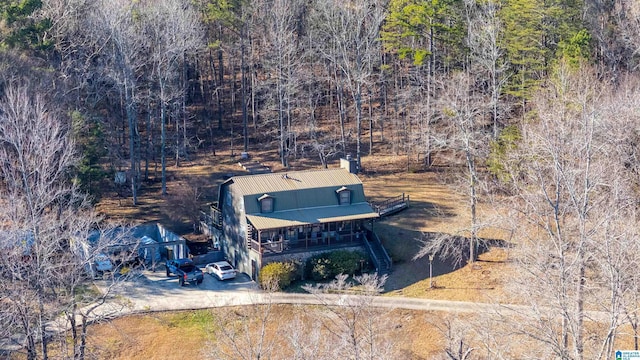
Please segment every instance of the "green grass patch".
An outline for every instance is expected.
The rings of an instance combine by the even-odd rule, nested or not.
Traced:
[[[210,328],[211,325],[215,320],[214,314],[209,310],[194,310],[194,311],[170,313],[166,320],[169,327],[175,327],[200,331],[204,331]]]

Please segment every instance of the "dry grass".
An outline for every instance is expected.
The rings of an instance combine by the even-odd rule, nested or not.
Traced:
[[[464,235],[470,223],[465,198],[455,191],[449,180],[451,176],[445,171],[421,172],[406,172],[406,156],[376,156],[362,158],[364,173],[359,175],[364,184],[367,197],[373,200],[381,200],[405,193],[410,197],[410,208],[376,223],[374,229],[389,251],[394,261],[394,270],[387,283],[386,290],[392,294],[439,299],[470,301],[484,301],[503,298],[500,279],[508,266],[504,249],[492,249],[480,257],[480,261],[473,269],[468,266],[459,269],[439,260],[433,261],[433,271],[436,288],[429,288],[429,262],[427,258],[412,260],[420,245],[417,240],[423,232],[443,233]],[[203,156],[190,162],[183,162],[181,167],[169,166],[167,187],[169,196],[160,196],[160,181],[147,183],[140,192],[137,206],[133,206],[130,197],[123,198],[116,196],[105,198],[98,204],[97,209],[109,217],[132,223],[159,222],[189,238],[197,238],[188,233],[192,228],[189,217],[176,213],[176,204],[172,202],[172,195],[179,194],[187,187],[200,186],[201,198],[195,199],[202,209],[216,198],[218,185],[228,176],[245,173],[238,164],[239,157],[231,157],[229,152],[218,152],[216,156]],[[268,165],[275,171],[282,170],[275,153],[266,152],[256,155],[253,159]],[[480,236],[493,239],[507,239],[508,235],[498,229],[484,229]],[[294,170],[319,166],[315,163],[305,160],[291,163]],[[481,214],[487,214],[492,210],[487,207],[479,209]]]
[[[168,314],[164,316],[130,316],[114,320],[107,324],[91,327],[90,341],[91,347],[90,352],[98,358],[121,359],[155,359],[182,358],[199,358],[202,345],[202,335],[195,332],[192,327],[182,326],[172,326],[168,318],[174,315]]]
[[[412,259],[419,249],[420,244],[418,240],[423,232],[465,235],[470,225],[470,218],[464,197],[456,192],[454,187],[445,180],[450,176],[441,172],[428,172],[412,173],[402,172],[398,163],[405,159],[397,157],[363,158],[363,167],[377,169],[387,167],[386,171],[372,171],[360,177],[364,183],[367,196],[375,200],[392,197],[404,193],[410,195],[410,208],[398,214],[384,219],[374,224],[374,229],[389,251],[394,261],[394,269],[387,283],[386,289],[390,294],[424,298],[466,301],[493,301],[505,299],[505,295],[502,289],[502,277],[508,272],[507,251],[502,248],[492,248],[487,252],[480,255],[479,260],[473,267],[469,265],[456,269],[452,265],[437,259],[433,263],[433,281],[436,286],[430,287],[428,258]],[[508,239],[508,234],[499,229],[488,228],[481,231],[480,236],[491,239]],[[479,213],[489,217],[492,209],[487,206],[481,207]]]
[[[201,358],[209,352],[212,344],[218,344],[213,327],[230,320],[241,321],[242,309],[234,308],[216,309],[131,316],[114,320],[107,324],[91,327],[90,332],[90,356],[102,359],[192,359]],[[406,310],[395,310],[382,316],[394,319],[397,325],[382,330],[389,339],[398,339],[395,343],[403,359],[430,359],[438,352],[443,340],[442,336],[426,318],[424,313]],[[281,336],[286,334],[286,325],[295,318],[306,317],[318,310],[288,305],[272,306],[270,317],[279,321],[269,321],[266,333],[267,341],[278,341]],[[279,359],[287,358],[286,341],[282,341],[280,345],[273,350],[272,358]],[[252,334],[254,341],[258,335]]]
[[[455,192],[448,182],[446,172],[406,172],[406,157],[363,157],[364,172],[360,176],[365,185],[366,195],[373,200],[381,200],[404,193],[410,195],[411,205],[409,209],[375,223],[374,229],[382,239],[394,259],[394,269],[386,285],[387,295],[467,301],[492,301],[506,298],[502,290],[502,277],[508,272],[507,251],[495,247],[480,256],[480,261],[473,267],[467,266],[457,269],[439,260],[433,262],[435,288],[429,288],[429,259],[411,260],[420,245],[416,239],[424,232],[463,234],[469,223],[464,198]],[[145,316],[130,316],[92,327],[91,345],[98,358],[124,359],[157,359],[200,358],[204,343],[212,337],[200,321],[179,320],[195,316],[191,313],[156,314]],[[175,167],[168,167],[168,188],[169,196],[192,183],[203,180],[209,184],[199,201],[203,207],[215,199],[218,184],[228,175],[243,173],[238,164],[238,158],[219,152],[217,157],[211,156]],[[397,309],[393,314],[394,334],[406,359],[430,359],[442,349],[443,336],[433,326],[441,315],[431,314],[431,320],[425,320],[425,313]],[[147,184],[139,196],[139,206],[133,207],[129,197],[104,199],[97,208],[110,217],[137,223],[160,220],[176,231],[187,228],[185,220],[170,216],[171,200],[160,196],[160,182]],[[277,171],[280,166],[274,154],[266,153],[254,158]],[[497,229],[487,229],[481,236],[506,239],[507,235]],[[316,163],[292,163],[294,169],[308,168]],[[277,308],[292,317],[294,307],[282,306]],[[231,309],[211,309],[213,313]],[[211,321],[205,326],[213,326]]]

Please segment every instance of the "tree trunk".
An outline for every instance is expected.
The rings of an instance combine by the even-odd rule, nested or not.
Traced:
[[[145,161],[144,172],[144,179],[146,182],[149,178],[149,167],[151,151],[151,146],[153,142],[152,135],[153,137],[153,132],[151,127],[152,121],[151,93],[149,90],[147,101],[147,115],[146,120],[145,129],[147,133],[145,148],[145,158],[144,163]]]
[[[81,341],[80,347],[80,351],[79,355],[78,360],[84,360],[85,356],[86,347],[87,341],[87,331],[88,327],[87,320],[87,316],[83,314],[82,319]]]
[[[573,335],[574,343],[575,359],[580,360],[584,359],[584,343],[583,338],[584,316],[584,303],[585,281],[585,274],[586,266],[585,261],[584,246],[579,246],[577,255],[578,259],[577,260],[579,268],[578,271],[578,280],[576,286],[576,321],[575,332]]]
[[[477,243],[477,203],[476,182],[476,178],[475,159],[468,149],[466,152],[466,156],[469,173],[469,179],[470,203],[471,221],[470,248],[469,259],[469,263],[474,263],[477,257],[476,249]]]
[[[133,204],[135,207],[137,204],[137,186],[138,178],[135,151],[136,126],[137,118],[133,96],[133,90],[128,82],[125,82],[125,101],[126,111],[129,128],[129,143],[130,159],[131,181],[131,185]]]
[[[27,359],[30,360],[37,360],[36,342],[32,333],[27,336],[27,346],[26,344],[27,350]]]
[[[247,99],[247,95],[246,64],[246,56],[245,35],[245,31],[243,31],[241,42],[241,102],[242,110],[243,132],[243,151],[246,152],[248,151],[248,118]]]
[[[69,325],[71,333],[71,337],[74,355],[74,358],[77,358],[77,354],[79,353],[78,339],[79,341],[76,320],[77,304],[75,300],[71,308],[72,310],[66,314],[67,320],[69,321]],[[75,297],[75,291],[72,291],[71,297]]]
[[[180,124],[180,117],[178,114],[177,104],[174,104],[173,114],[175,121],[175,130],[174,128],[175,134],[175,166],[178,167],[180,166],[180,153],[179,155],[180,147],[180,130],[179,132]]]
[[[359,81],[356,86],[356,96],[355,100],[356,104],[356,148],[357,166],[359,170],[361,167],[361,148],[362,126],[362,91],[361,84]]]
[[[211,92],[210,90],[211,98],[211,107],[213,110],[213,104],[214,100],[217,100],[217,109],[216,113],[219,117],[218,124],[219,128],[221,126],[220,105],[220,101],[218,85],[217,74],[214,61],[213,54],[212,50],[209,50],[209,63],[211,75],[212,83],[213,81]],[[210,124],[209,133],[213,156],[216,156],[215,148],[216,150],[215,135],[213,120]],[[217,129],[221,131],[221,128]]]
[[[189,162],[189,156],[187,128],[188,113],[187,108],[187,103],[189,92],[189,82],[187,78],[188,74],[187,71],[186,54],[183,50],[182,57],[182,86],[183,90],[182,103],[182,108],[181,110],[183,123],[182,130],[182,146],[181,146],[184,158]]]
[[[283,112],[284,101],[283,99],[281,79],[282,78],[281,69],[279,69],[279,78],[276,85],[278,87],[276,88],[278,99],[278,107],[277,111],[278,115],[278,122],[280,136],[279,149],[282,167],[287,167],[287,163],[285,151],[285,124]]]
[[[161,180],[161,193],[163,196],[167,194],[166,165],[166,105],[164,99],[164,83],[161,79],[160,87],[160,91],[161,119]]]
[[[222,98],[221,93],[223,88],[224,82],[223,52],[222,48],[218,48],[217,56],[219,65],[218,68],[218,81],[216,85],[216,93],[218,112],[218,129],[223,131],[223,122],[222,124],[223,116]],[[220,34],[220,38],[222,38],[222,27],[220,24],[219,30]]]
[[[46,329],[47,325],[47,320],[43,317],[45,312],[43,300],[42,298],[38,298],[39,306],[39,318],[40,328],[41,342],[42,360],[48,360],[48,341],[49,341]]]
[[[372,96],[372,92],[370,88],[369,87],[368,92],[369,122],[369,155],[373,155],[373,113]]]
[[[338,71],[334,67],[334,74],[336,81],[336,98],[339,115],[341,138],[343,149],[346,145],[345,126],[346,118],[344,110],[344,98],[342,82],[341,76],[338,75]]]

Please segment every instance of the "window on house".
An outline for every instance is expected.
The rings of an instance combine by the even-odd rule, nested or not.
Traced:
[[[348,190],[344,190],[339,193],[339,204],[342,205],[349,205],[351,202],[351,192]]]
[[[273,212],[273,198],[266,198],[262,200],[261,201],[261,212],[264,213],[269,213]]]
[[[274,198],[267,194],[264,194],[257,199],[260,203],[260,208],[262,213],[270,213],[274,211]]]

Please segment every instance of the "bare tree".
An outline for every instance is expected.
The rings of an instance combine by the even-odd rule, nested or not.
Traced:
[[[162,194],[167,195],[166,182],[166,133],[167,111],[172,108],[170,104],[175,101],[181,99],[185,90],[179,80],[181,72],[181,63],[187,55],[196,53],[203,45],[203,31],[198,20],[199,16],[189,4],[179,0],[164,0],[159,2],[148,3],[143,9],[145,24],[146,37],[149,38],[150,56],[153,66],[153,76],[157,84],[158,92],[157,97],[160,104],[161,154],[161,168]],[[175,149],[179,153],[179,146]]]
[[[477,210],[479,194],[482,185],[480,176],[479,167],[487,156],[490,136],[486,130],[486,120],[484,111],[485,99],[474,87],[474,78],[465,73],[460,72],[443,82],[439,110],[441,125],[439,133],[434,134],[434,143],[442,149],[446,149],[454,157],[450,160],[454,163],[459,162],[457,157],[462,157],[465,166],[464,170],[463,183],[460,188],[467,192],[468,206],[470,217],[470,227],[464,232],[468,234],[469,245],[468,243],[469,253],[468,261],[472,263],[476,260],[479,243],[478,231],[482,225],[479,219]],[[451,243],[447,243],[446,238],[440,237],[440,242],[432,242],[428,249],[419,252],[424,255],[438,253],[442,255],[446,252],[438,250],[439,246],[451,247]]]
[[[277,318],[274,312],[274,305],[267,293],[267,300],[263,302],[249,306],[239,307],[219,317],[211,331],[214,339],[206,350],[207,355],[217,359],[236,359],[249,360],[276,357],[282,353],[276,342],[277,334],[281,334],[281,323]]]
[[[391,340],[383,338],[383,330],[385,326],[384,311],[372,306],[373,298],[381,292],[388,275],[380,277],[376,274],[364,274],[353,278],[353,282],[348,280],[348,275],[340,274],[330,283],[313,286],[308,285],[303,288],[317,297],[323,305],[324,309],[319,315],[319,320],[323,328],[332,338],[333,347],[330,351],[329,358],[380,359],[386,359],[393,358],[396,350]],[[331,294],[340,294],[338,298],[326,295]]]
[[[5,90],[5,96],[0,105],[0,168],[2,183],[0,187],[0,198],[7,208],[1,213],[3,228],[2,244],[9,256],[2,256],[2,268],[6,276],[2,278],[4,290],[13,295],[6,298],[9,303],[10,318],[16,319],[20,330],[27,338],[27,357],[32,360],[37,356],[36,343],[40,343],[42,358],[48,358],[48,337],[46,323],[56,313],[51,304],[56,302],[55,286],[56,258],[57,254],[65,251],[65,243],[75,224],[73,213],[77,206],[83,207],[84,198],[67,182],[75,159],[73,144],[69,139],[61,122],[46,109],[41,98],[31,95],[27,87],[9,83]]]
[[[624,265],[634,260],[638,239],[636,231],[624,226],[624,222],[635,222],[632,177],[619,150],[620,139],[614,136],[627,131],[618,128],[619,104],[617,100],[608,105],[602,95],[611,91],[606,83],[599,82],[589,69],[573,72],[561,64],[554,80],[536,100],[538,118],[523,125],[521,143],[508,160],[513,210],[509,217],[513,221],[514,237],[518,245],[515,256],[518,264],[517,276],[512,288],[529,306],[513,323],[514,332],[533,341],[556,357],[565,359],[602,358],[610,355],[622,317],[622,296],[626,291],[630,267]],[[588,322],[606,323],[606,331],[591,331]],[[630,310],[636,312],[635,303]]]
[[[69,262],[68,256],[71,238],[75,232],[81,232],[91,224],[86,198],[79,193],[71,181],[71,171],[76,159],[72,142],[66,129],[55,113],[45,107],[42,98],[32,95],[28,86],[10,83],[5,89],[5,97],[0,103],[0,157],[2,180],[0,187],[0,200],[8,206],[1,216],[3,226],[1,240],[1,246],[7,254],[0,259],[3,274],[1,286],[8,296],[4,299],[8,306],[4,309],[6,318],[14,320],[9,328],[26,336],[27,358],[35,359],[38,345],[42,358],[48,358],[49,331],[47,323],[57,316],[61,302],[58,292],[66,279],[59,277]]]
[[[598,346],[600,355],[604,356],[613,352],[615,341],[619,333],[618,326],[626,320],[633,330],[634,346],[638,350],[639,327],[638,308],[638,287],[639,283],[637,267],[640,262],[639,253],[640,235],[633,219],[637,219],[636,194],[637,175],[640,164],[637,157],[637,132],[628,130],[638,128],[638,80],[635,76],[624,79],[615,91],[603,93],[606,107],[603,111],[607,114],[608,120],[605,126],[606,136],[606,151],[609,158],[618,164],[607,166],[607,177],[616,180],[609,183],[610,197],[617,208],[612,212],[608,208],[602,222],[602,233],[606,234],[601,240],[594,258],[598,271],[598,281],[602,289],[601,294],[597,297],[599,306],[607,315],[608,331],[598,336],[605,338]]]
[[[287,160],[291,145],[292,125],[292,119],[296,104],[295,98],[298,88],[298,81],[301,64],[299,37],[297,30],[299,29],[300,15],[305,6],[304,2],[284,0],[263,1],[262,8],[257,11],[261,14],[265,29],[262,39],[264,53],[261,57],[261,62],[266,73],[267,84],[263,85],[269,87],[269,83],[275,84],[275,92],[267,91],[266,97],[274,96],[273,108],[269,109],[269,113],[276,113],[279,137],[279,150],[281,163],[284,167],[288,167]]]
[[[0,215],[0,247],[3,255],[0,259],[0,285],[2,306],[0,310],[3,328],[2,335],[20,338],[29,359],[49,358],[49,343],[57,339],[66,344],[67,321],[62,327],[54,326],[60,318],[71,320],[72,349],[68,352],[77,358],[83,358],[86,328],[78,335],[74,316],[95,311],[108,296],[96,294],[94,299],[104,300],[92,305],[92,310],[80,309],[90,301],[82,298],[87,284],[87,266],[94,261],[95,255],[104,251],[107,246],[118,239],[106,238],[89,245],[88,233],[98,225],[99,219],[92,210],[86,196],[78,191],[77,184],[73,182],[73,172],[77,159],[68,128],[63,123],[61,113],[46,107],[43,99],[30,86],[8,83],[3,98],[0,102],[0,201],[7,208]]]
[[[361,166],[361,145],[363,113],[363,94],[373,72],[373,67],[380,59],[378,55],[381,51],[380,36],[380,28],[386,14],[386,0],[372,0],[356,2],[347,2],[336,0],[316,2],[316,8],[317,24],[320,36],[326,40],[319,43],[317,49],[339,72],[338,81],[344,77],[346,87],[348,88],[355,105],[356,119],[356,155],[358,166]]]
[[[326,357],[322,356],[327,353],[327,342],[323,342],[321,327],[317,326],[309,326],[309,324],[314,324],[314,320],[312,314],[303,314],[287,324],[284,329],[287,335],[288,342],[292,349],[292,354],[290,358],[293,360],[318,359],[322,359]]]
[[[434,325],[445,339],[445,345],[443,351],[446,359],[453,360],[468,360],[473,358],[474,351],[473,342],[475,339],[475,330],[469,323],[467,319],[459,319],[451,317],[445,317],[441,322]]]
[[[498,15],[500,8],[500,3],[492,1],[477,2],[474,0],[466,0],[466,4],[469,13],[468,36],[467,41],[471,54],[471,58],[472,68],[476,68],[481,73],[486,74],[489,78],[490,101],[491,115],[493,122],[493,138],[496,139],[499,131],[499,112],[500,98],[503,87],[508,77],[506,73],[507,69],[506,59],[504,51],[500,45],[503,30],[501,21]]]
[[[117,290],[139,274],[128,265],[136,262],[138,258],[137,250],[138,242],[132,240],[127,227],[117,224],[101,221],[95,216],[85,216],[76,220],[76,229],[69,243],[69,251],[59,255],[58,261],[60,265],[56,274],[58,279],[57,298],[61,315],[49,322],[59,346],[60,354],[72,358],[82,360],[90,356],[88,331],[92,324],[120,315],[122,311],[130,305],[128,301],[119,297]],[[115,250],[119,252],[118,258],[112,270],[102,276],[98,283],[92,284],[95,273],[92,268],[99,257],[112,256]],[[87,222],[83,225],[80,221]]]
[[[324,134],[320,132],[314,132],[308,144],[304,144],[302,148],[310,147],[311,151],[317,153],[321,163],[324,168],[328,167],[329,160],[343,150],[344,146],[340,138],[335,135],[328,134]]]
[[[142,3],[135,3],[125,0],[107,1],[96,1],[94,10],[88,13],[85,24],[85,29],[90,29],[86,35],[97,39],[90,43],[98,46],[91,55],[91,60],[96,60],[101,62],[102,77],[114,83],[123,99],[129,136],[128,142],[129,146],[130,176],[133,204],[137,206],[137,192],[140,180],[139,157],[138,109],[137,108],[139,96],[139,73],[141,69],[147,62],[148,45],[142,35],[142,22],[136,20],[136,15]]]
[[[629,54],[636,54],[640,48],[640,6],[636,1],[630,0],[620,0],[613,3],[613,15],[618,23],[621,34],[619,41],[624,42],[628,50],[627,58],[630,59],[634,56]],[[616,42],[615,40],[605,39],[609,42]],[[602,54],[602,56],[612,56],[609,54]]]

